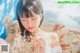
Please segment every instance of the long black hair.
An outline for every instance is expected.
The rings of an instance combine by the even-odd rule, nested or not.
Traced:
[[[32,10],[35,14],[40,15],[42,15],[42,17],[43,17],[43,10],[42,6],[39,0],[19,0],[18,5],[17,3],[16,14],[17,18],[21,31],[21,35],[24,36],[24,33],[25,33],[26,39],[29,35],[30,36],[31,33],[26,29],[26,32],[25,30],[25,29],[21,22],[20,18],[22,18],[23,13],[23,11],[28,19],[32,14],[31,12]],[[42,18],[40,25],[38,26],[40,26],[43,20],[43,18]],[[25,32],[24,32],[24,31],[25,31]]]

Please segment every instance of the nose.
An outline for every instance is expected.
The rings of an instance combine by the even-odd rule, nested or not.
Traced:
[[[28,18],[27,21],[28,21],[28,25],[32,25],[32,21],[31,18]]]

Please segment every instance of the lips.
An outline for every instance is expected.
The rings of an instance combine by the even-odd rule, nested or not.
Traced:
[[[28,29],[33,29],[35,27],[28,27]]]

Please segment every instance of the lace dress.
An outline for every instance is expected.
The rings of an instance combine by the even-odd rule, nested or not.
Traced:
[[[21,37],[17,38],[14,38],[14,40],[11,44],[10,42],[10,53],[45,53],[45,43],[44,43],[41,45],[42,44],[37,42],[41,39],[38,39],[32,38],[32,40],[30,42],[26,41],[26,39],[22,37],[20,38]],[[42,41],[43,40],[41,40],[41,41]]]
[[[11,43],[10,44],[10,53],[61,53],[61,47],[60,46],[56,46],[53,48],[51,48],[51,46],[49,44],[51,41],[47,39],[49,37],[43,38],[41,36],[37,36],[37,40],[36,38],[33,38],[30,42],[26,42],[26,39],[22,37],[16,38],[13,39],[15,40]],[[44,40],[43,41],[43,39],[44,39]]]
[[[60,46],[59,45],[52,48],[50,45],[50,44],[52,41],[51,42],[50,38],[51,40],[50,35],[53,35],[55,38],[55,34],[53,33],[43,32],[45,31],[40,30],[39,33],[36,34],[35,37],[31,38],[31,41],[30,42],[26,42],[26,39],[20,35],[20,30],[18,22],[15,21],[15,22],[9,24],[7,30],[7,35],[8,35],[6,39],[6,40],[10,45],[10,50],[9,48],[10,53],[61,53],[62,50]],[[53,42],[55,42],[56,40],[54,37],[53,40],[54,38]],[[16,26],[15,27],[15,25],[16,25]]]

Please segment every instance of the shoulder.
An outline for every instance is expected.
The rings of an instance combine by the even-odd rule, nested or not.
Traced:
[[[55,33],[51,35],[50,36],[50,41],[51,39],[50,45],[53,49],[55,46],[60,46],[59,38],[57,34]]]
[[[46,42],[47,41],[50,47],[54,48],[55,46],[59,46],[60,42],[59,44],[59,38],[57,34],[58,33],[52,32],[44,32],[45,35],[43,35],[47,38]]]
[[[50,40],[53,39],[51,40],[55,39],[54,40],[58,38],[58,37],[57,33],[53,32],[48,32],[42,31],[41,33],[43,37],[44,35],[47,39],[47,36]]]

